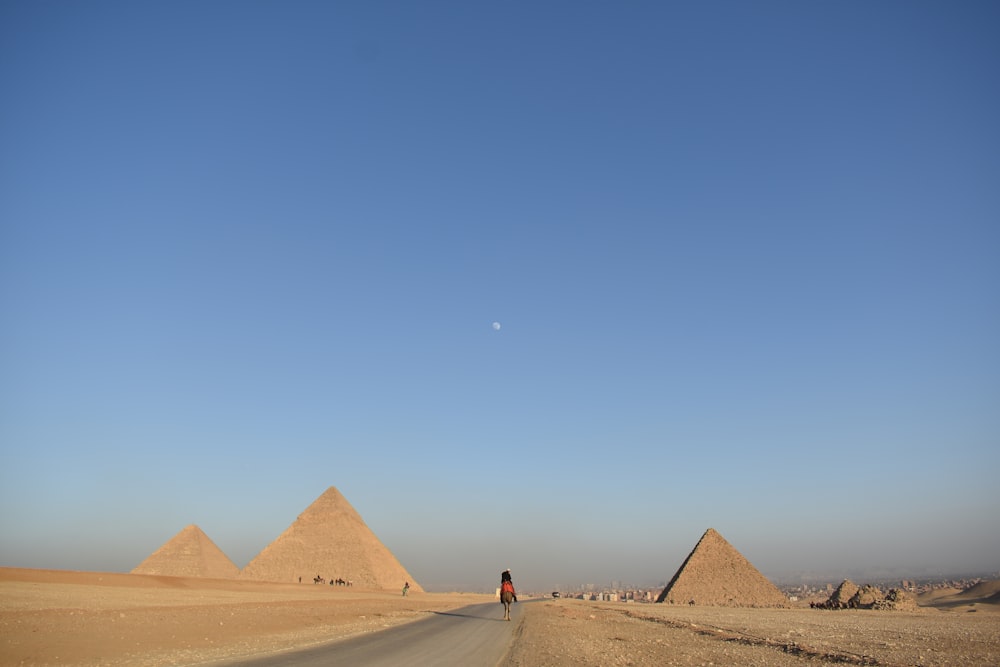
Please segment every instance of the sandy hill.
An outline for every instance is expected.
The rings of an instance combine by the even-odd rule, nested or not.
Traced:
[[[959,597],[982,600],[988,600],[996,602],[1000,596],[1000,580],[987,580],[976,584],[966,589],[959,594]]]
[[[235,578],[240,570],[197,525],[189,525],[183,529],[130,572],[134,574],[219,578]]]
[[[657,599],[659,603],[741,607],[785,607],[788,603],[787,598],[743,556],[716,531],[710,527],[704,534]]]
[[[239,574],[241,578],[281,582],[311,582],[317,575],[328,581],[340,579],[350,581],[356,586],[380,589],[401,590],[405,582],[409,582],[411,593],[423,591],[390,551],[378,539],[350,504],[335,487],[331,487],[318,498],[277,538],[248,563]]]
[[[973,606],[979,603],[1000,606],[1000,580],[987,580],[976,584],[964,590],[960,590],[953,588],[939,589],[921,594],[918,599],[920,605],[947,608]]]
[[[935,589],[918,594],[918,601],[920,605],[929,606],[933,605],[936,600],[954,596],[962,592],[960,589],[951,587],[943,588]]]

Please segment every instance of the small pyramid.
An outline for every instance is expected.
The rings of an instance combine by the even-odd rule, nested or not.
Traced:
[[[132,574],[141,574],[217,578],[235,578],[240,570],[197,525],[188,525],[131,571]]]
[[[285,582],[312,582],[316,576],[328,581],[345,580],[359,587],[393,590],[402,590],[404,583],[409,582],[411,592],[424,592],[394,556],[378,539],[356,511],[335,487],[330,487],[318,498],[276,539],[267,546],[243,568],[239,577],[255,580]]]
[[[832,608],[847,608],[849,601],[861,589],[849,579],[845,579],[836,589],[826,602],[825,606]]]
[[[786,607],[788,599],[743,556],[714,529],[709,528],[656,600],[659,603],[738,607]]]

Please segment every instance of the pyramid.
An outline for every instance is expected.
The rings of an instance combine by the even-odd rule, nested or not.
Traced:
[[[328,581],[342,579],[360,587],[393,590],[401,590],[405,582],[409,582],[411,592],[424,592],[393,555],[379,540],[368,527],[357,512],[335,487],[330,487],[301,513],[295,522],[248,563],[240,573],[240,577],[255,580],[283,582],[309,582],[318,576]]]
[[[838,609],[847,608],[849,602],[860,589],[860,588],[849,579],[844,579],[826,602],[824,606]]]
[[[131,571],[132,574],[142,574],[218,578],[235,578],[240,570],[197,525],[188,525]]]
[[[657,599],[658,603],[738,607],[786,607],[788,599],[743,556],[716,531],[710,527],[704,534]]]

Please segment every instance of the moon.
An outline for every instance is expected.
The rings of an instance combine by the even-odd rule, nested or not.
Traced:
[[[498,331],[501,329],[501,325],[498,321],[494,321],[492,324],[492,328],[496,331]]]

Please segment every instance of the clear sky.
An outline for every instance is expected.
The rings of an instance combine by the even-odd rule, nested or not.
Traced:
[[[336,486],[421,585],[431,590],[490,588],[507,566],[521,588],[586,583],[667,581],[707,527],[714,527],[765,574],[1000,571],[1000,4],[993,2],[30,2],[0,6],[0,565],[127,572],[186,525],[194,522],[242,567],[329,486]]]

